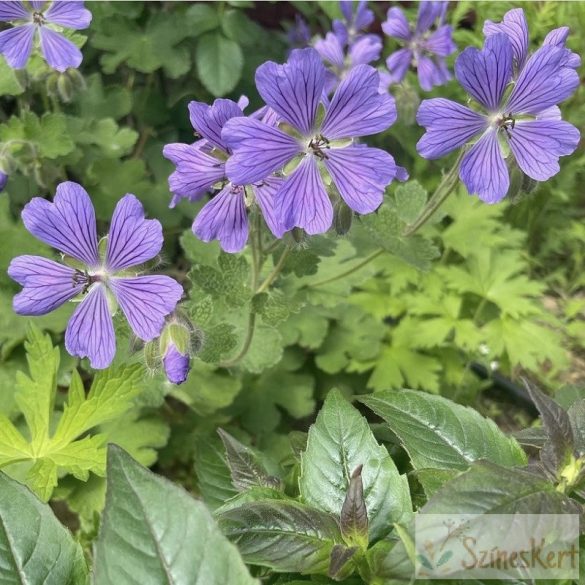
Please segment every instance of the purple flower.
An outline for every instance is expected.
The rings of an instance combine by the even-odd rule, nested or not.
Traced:
[[[387,19],[382,25],[383,30],[388,36],[401,40],[405,47],[391,54],[387,59],[386,64],[390,74],[390,83],[401,83],[411,65],[417,71],[420,86],[424,91],[429,91],[435,86],[442,85],[452,78],[445,62],[445,57],[451,54],[456,50],[456,46],[452,39],[452,26],[443,24],[448,2],[422,1],[419,5],[418,17],[414,29],[410,25],[401,9],[397,8],[390,8],[387,14]],[[436,28],[431,30],[435,24]]]
[[[440,98],[423,101],[417,114],[417,122],[427,130],[417,145],[418,154],[429,159],[436,159],[477,139],[461,161],[460,177],[470,194],[477,194],[484,202],[493,203],[500,201],[507,193],[510,182],[505,157],[509,151],[523,173],[537,181],[544,181],[559,172],[558,157],[572,154],[579,141],[579,132],[573,125],[561,120],[560,111],[556,105],[569,97],[579,84],[579,76],[567,63],[566,48],[550,44],[545,45],[527,59],[510,91],[508,87],[513,78],[513,45],[506,34],[498,33],[487,38],[483,50],[468,48],[458,57],[455,67],[456,78],[485,111],[481,113],[449,100]]]
[[[305,19],[299,14],[295,14],[295,24],[291,26],[287,34],[288,43],[291,48],[301,48],[306,47],[309,43],[311,38],[311,34],[309,26]]]
[[[0,1],[0,21],[17,23],[13,28],[0,33],[0,50],[9,65],[16,69],[25,67],[32,51],[35,38],[38,33],[41,51],[49,66],[63,73],[67,68],[78,68],[82,60],[82,54],[78,47],[55,29],[61,27],[77,30],[87,28],[91,21],[91,14],[84,6],[84,2],[75,0],[55,0],[51,2],[40,0],[31,0],[25,2],[20,1]]]
[[[227,99],[217,99],[212,106],[194,101],[189,104],[190,117],[193,128],[204,138],[191,145],[183,144],[169,144],[164,147],[163,154],[176,165],[176,170],[169,178],[169,186],[174,195],[171,208],[183,197],[193,201],[200,199],[216,185],[220,185],[220,190],[201,210],[194,221],[193,230],[197,238],[207,242],[217,238],[225,252],[240,252],[248,240],[248,224],[247,201],[252,200],[257,204],[269,228],[276,237],[282,237],[284,231],[275,218],[273,210],[273,196],[281,180],[275,177],[266,177],[254,182],[237,184],[228,181],[226,175],[226,162],[230,156],[231,151],[222,135],[222,128],[229,119],[245,116],[239,104]],[[274,113],[266,109],[262,112],[265,123],[275,119]]]
[[[172,341],[168,346],[163,357],[163,364],[166,376],[169,381],[174,384],[179,385],[186,381],[190,368],[190,358],[189,354],[180,352]]]
[[[352,45],[355,40],[374,22],[374,15],[372,11],[368,9],[366,0],[359,0],[356,5],[352,0],[340,0],[340,7],[344,18],[343,22],[337,19],[333,21],[333,29],[337,36],[341,39],[342,43]]]
[[[310,234],[324,233],[332,225],[333,209],[321,171],[324,170],[344,201],[355,211],[363,214],[372,212],[381,204],[385,187],[397,176],[404,177],[405,171],[397,167],[392,156],[382,150],[357,143],[356,138],[378,133],[387,129],[397,119],[393,97],[378,92],[379,78],[375,69],[364,64],[352,69],[341,83],[325,109],[322,121],[316,122],[326,80],[326,70],[317,52],[309,48],[294,51],[285,65],[268,62],[260,66],[256,73],[256,86],[265,103],[279,115],[283,123],[291,129],[292,135],[279,128],[251,118],[234,118],[226,122],[221,135],[234,152],[226,164],[227,175],[234,184],[247,184],[262,181],[276,171],[285,170],[286,177],[274,194],[275,214],[286,231],[298,226]],[[291,160],[297,167],[290,172]]]
[[[26,228],[38,239],[54,247],[64,255],[65,264],[37,256],[20,256],[11,261],[7,274],[24,288],[14,297],[13,308],[17,314],[38,316],[51,312],[67,301],[79,296],[81,300],[67,326],[65,340],[67,351],[73,356],[88,357],[92,366],[97,369],[107,368],[113,360],[116,348],[112,314],[119,304],[135,335],[146,342],[159,336],[166,316],[173,311],[183,292],[182,287],[170,277],[161,275],[142,276],[138,267],[153,258],[159,253],[163,243],[162,226],[157,220],[145,220],[143,206],[134,195],[127,194],[118,203],[113,214],[110,231],[105,241],[105,251],[102,256],[103,245],[98,244],[95,213],[89,195],[79,184],[66,182],[59,184],[53,203],[36,196],[23,209],[22,219]]]
[[[0,191],[1,193],[4,189],[8,181],[8,175],[0,171]]]
[[[514,65],[514,77],[516,78],[526,63],[528,57],[529,37],[528,26],[523,9],[517,8],[509,11],[505,14],[501,23],[495,23],[489,20],[484,23],[483,31],[486,37],[502,33],[507,35],[512,45]],[[548,33],[543,42],[543,45],[551,45],[565,49],[565,66],[577,69],[581,64],[581,60],[580,56],[565,48],[565,43],[569,33],[569,28],[565,26],[555,29]]]

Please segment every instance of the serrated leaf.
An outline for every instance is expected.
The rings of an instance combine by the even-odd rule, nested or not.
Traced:
[[[427,191],[416,181],[410,181],[395,188],[394,198],[398,217],[407,224],[413,223],[424,209],[427,199]]]
[[[474,462],[469,470],[457,476],[436,493],[422,509],[420,513],[437,514],[486,514],[490,513],[507,514],[548,514],[581,513],[580,506],[565,495],[555,489],[555,485],[541,475],[530,470],[504,467],[487,461]]]
[[[327,574],[330,555],[335,544],[342,542],[338,524],[335,518],[329,514],[293,501],[264,501],[250,503],[242,507],[230,510],[218,517],[219,525],[228,538],[237,545],[238,549],[247,563],[269,567],[278,572],[322,573]]]
[[[61,524],[48,505],[42,503],[24,486],[0,473],[0,523],[2,527],[0,534],[0,582],[4,584],[24,585],[42,583],[46,585],[85,585],[88,581],[88,570],[81,547]]]
[[[25,90],[25,89],[19,80],[15,70],[7,64],[4,58],[0,58],[0,95],[10,95],[14,96],[22,94]]]
[[[243,62],[243,54],[239,45],[219,32],[209,32],[199,38],[196,50],[196,64],[199,77],[206,88],[215,96],[222,96],[232,91],[238,83],[242,72]]]
[[[370,540],[377,539],[388,533],[392,524],[408,517],[412,510],[406,477],[400,475],[386,449],[377,443],[366,421],[357,410],[348,403],[339,391],[333,389],[329,393],[314,425],[310,428],[306,450],[301,457],[301,474],[299,486],[303,500],[309,504],[339,517],[350,485],[352,472],[362,464],[363,493],[368,515]]]
[[[238,337],[235,332],[235,327],[227,323],[219,323],[213,326],[204,327],[204,332],[203,345],[198,357],[205,362],[210,363],[217,363],[232,352],[236,348],[238,341]]]
[[[98,120],[105,118],[112,118],[117,120],[128,114],[131,110],[132,106],[132,94],[126,87],[122,86],[108,85],[108,87],[104,88],[102,77],[99,73],[94,73],[86,78],[86,90],[79,95],[75,103],[79,110],[80,118]]]
[[[473,409],[457,404],[439,396],[404,389],[399,391],[388,391],[358,398],[362,402],[385,420],[396,435],[408,453],[415,469],[430,468],[466,470],[473,461],[483,459],[506,466],[526,465],[526,455],[514,439],[503,434],[492,420],[483,417]]]
[[[108,484],[105,509],[94,556],[94,585],[158,585],[168,583],[189,585],[197,581],[212,585],[255,585],[257,581],[251,578],[235,547],[229,543],[221,533],[204,504],[195,500],[181,488],[143,468],[119,447],[111,446],[108,453]]]

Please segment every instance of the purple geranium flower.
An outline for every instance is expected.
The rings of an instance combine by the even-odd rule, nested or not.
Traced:
[[[0,171],[0,191],[1,193],[4,189],[8,181],[8,175]]]
[[[69,68],[78,68],[82,60],[82,54],[78,47],[55,29],[61,27],[77,30],[87,28],[91,21],[91,13],[84,7],[84,1],[68,0],[56,0],[48,2],[41,0],[29,0],[28,2],[20,1],[0,1],[0,21],[18,23],[13,28],[0,33],[0,50],[9,65],[16,69],[25,67],[32,51],[35,38],[38,34],[42,54],[52,69],[62,72]]]
[[[382,25],[382,29],[387,35],[398,39],[404,43],[405,47],[391,54],[385,62],[391,76],[387,79],[391,83],[401,83],[411,65],[417,71],[420,86],[424,91],[429,91],[435,86],[442,85],[452,78],[445,62],[445,57],[451,54],[456,50],[456,46],[452,39],[452,27],[443,23],[448,2],[431,2],[420,2],[417,20],[414,29],[410,26],[402,10],[398,8],[390,8],[387,14],[387,19]],[[435,24],[436,28],[431,30]]]
[[[219,240],[222,247],[226,252],[239,252],[246,244],[248,237],[248,224],[247,203],[251,200],[256,202],[269,228],[276,237],[281,237],[284,231],[274,217],[273,208],[273,196],[282,179],[270,176],[250,183],[235,184],[227,180],[225,169],[231,151],[222,135],[222,128],[228,120],[237,117],[245,117],[241,106],[229,99],[217,99],[212,106],[194,101],[189,104],[190,117],[193,128],[204,138],[191,145],[183,144],[169,144],[164,147],[163,154],[176,165],[177,169],[169,178],[169,186],[174,195],[171,206],[183,197],[194,201],[200,199],[216,185],[220,185],[220,190],[201,210],[194,221],[193,230],[196,236],[203,241]],[[263,112],[265,121],[275,118],[272,112]]]
[[[162,226],[157,220],[145,220],[143,206],[134,195],[127,194],[117,204],[112,219],[110,232],[105,241],[105,251],[102,256],[102,245],[98,245],[95,212],[89,196],[81,186],[71,181],[59,184],[53,203],[36,196],[23,208],[22,217],[25,227],[38,239],[54,247],[72,260],[66,265],[38,256],[19,256],[12,261],[8,269],[9,276],[24,287],[15,297],[13,304],[16,314],[37,316],[47,314],[78,295],[82,299],[72,316],[66,329],[65,342],[68,353],[78,357],[88,357],[92,366],[97,369],[107,368],[113,360],[116,348],[112,314],[119,304],[133,331],[141,340],[148,341],[159,336],[167,315],[173,311],[183,292],[182,287],[170,277],[162,275],[140,276],[141,270],[136,267],[152,259],[159,253],[163,243]]]
[[[221,135],[233,152],[226,164],[227,175],[235,184],[245,184],[263,180],[274,172],[281,170],[293,161],[298,164],[292,172],[287,168],[288,175],[275,194],[275,215],[287,231],[298,226],[310,234],[324,233],[332,225],[333,208],[320,170],[325,170],[344,201],[355,211],[362,214],[372,212],[381,204],[385,187],[397,176],[403,178],[406,174],[385,151],[356,143],[356,138],[378,133],[387,129],[397,119],[393,97],[378,92],[379,80],[377,71],[368,65],[360,65],[352,69],[341,83],[325,109],[321,123],[316,120],[326,81],[326,70],[317,52],[310,48],[294,51],[285,65],[268,62],[260,66],[256,73],[257,88],[267,105],[278,114],[291,134],[255,119],[239,117],[228,120]]]
[[[507,35],[512,45],[514,64],[514,77],[517,77],[526,63],[528,57],[529,37],[528,27],[525,15],[523,9],[517,8],[509,11],[505,14],[501,23],[495,23],[489,20],[484,23],[483,31],[486,37],[502,33]],[[569,32],[569,28],[565,26],[553,30],[548,33],[543,42],[544,46],[549,45],[564,48]],[[566,60],[565,65],[576,69],[581,65],[581,57],[568,49],[565,49]]]
[[[547,44],[535,52],[526,62],[509,92],[508,88],[513,76],[513,46],[506,34],[499,33],[487,38],[483,50],[468,48],[458,57],[455,67],[456,76],[460,83],[485,111],[480,113],[450,100],[440,98],[423,101],[417,114],[417,122],[427,130],[417,145],[417,150],[423,157],[431,159],[439,158],[477,138],[476,142],[463,157],[460,169],[460,177],[470,194],[477,194],[484,202],[493,203],[500,201],[507,193],[510,182],[505,157],[509,151],[524,174],[537,181],[544,181],[559,171],[558,157],[571,154],[577,146],[580,134],[574,126],[560,119],[560,111],[556,105],[570,96],[580,83],[576,71],[567,65],[566,48]]]
[[[366,30],[374,21],[374,15],[372,11],[368,9],[366,0],[359,0],[356,5],[352,0],[340,0],[340,7],[344,18],[343,22],[337,19],[333,21],[333,29],[337,36],[341,39],[342,43],[352,45],[355,40],[360,37],[362,32]]]

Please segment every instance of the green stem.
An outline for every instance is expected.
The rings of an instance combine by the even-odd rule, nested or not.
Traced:
[[[449,196],[457,185],[460,165],[466,149],[462,149],[455,163],[451,169],[444,177],[418,218],[404,230],[403,235],[405,237],[411,236],[427,222],[434,214]]]
[[[245,356],[248,352],[250,348],[253,338],[255,330],[256,318],[256,313],[252,310],[251,310],[248,321],[248,325],[247,329],[246,336],[244,343],[240,351],[235,357],[230,360],[223,362],[219,364],[220,367],[229,368],[234,366],[238,364]]]
[[[290,247],[285,248],[285,249],[271,272],[264,281],[257,289],[256,294],[258,294],[266,291],[270,286],[275,279],[280,273],[283,267],[290,252]]]
[[[384,253],[384,249],[381,248],[372,253],[361,262],[344,272],[334,276],[315,283],[310,284],[309,286],[314,287],[322,286],[342,279],[352,274],[360,269]]]

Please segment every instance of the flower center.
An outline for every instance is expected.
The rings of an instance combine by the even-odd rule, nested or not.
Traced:
[[[44,15],[41,12],[35,11],[32,16],[33,22],[36,25],[40,26],[45,24],[46,22]]]
[[[83,270],[76,269],[73,275],[73,286],[83,285],[82,294],[86,294],[94,283],[107,283],[107,274],[104,272],[89,273],[87,270]]]
[[[490,126],[498,130],[503,129],[506,133],[509,138],[511,136],[510,131],[514,129],[516,121],[514,117],[510,114],[500,113],[496,113],[489,117]]]
[[[328,158],[326,153],[323,151],[330,148],[330,142],[327,138],[320,134],[312,138],[311,138],[307,146],[306,152],[313,155],[322,160]]]

